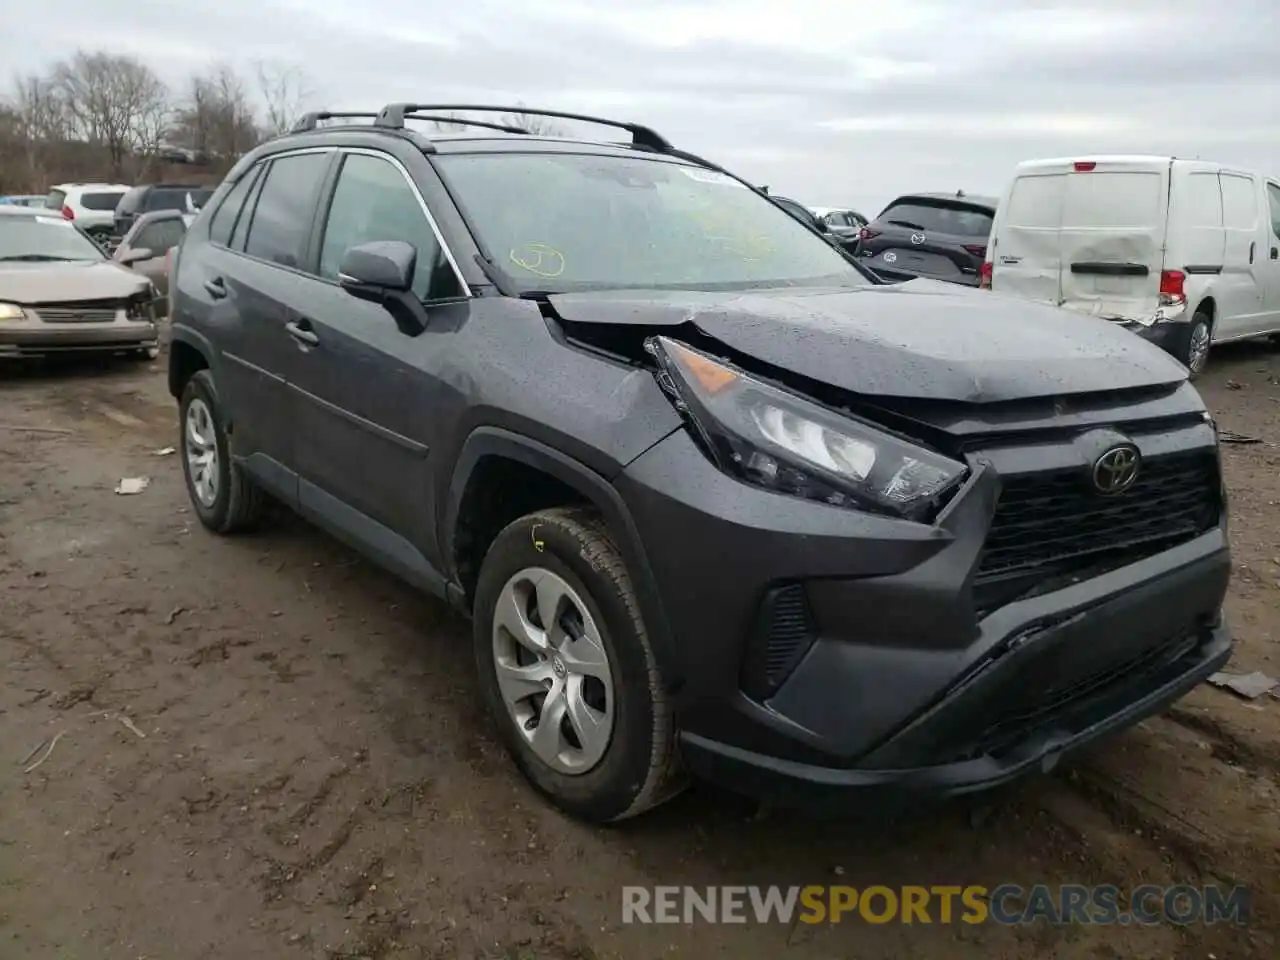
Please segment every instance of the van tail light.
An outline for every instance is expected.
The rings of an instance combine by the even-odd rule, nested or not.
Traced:
[[[1161,273],[1159,291],[1161,305],[1170,306],[1185,304],[1186,300],[1185,287],[1186,274],[1182,271],[1174,270],[1166,270]]]
[[[993,262],[989,261],[985,261],[980,268],[979,277],[979,289],[991,289],[993,278]]]
[[[73,210],[69,205],[64,205],[61,209],[61,216],[65,219],[70,221],[75,219],[75,215]]]
[[[863,241],[871,240],[875,237],[880,235],[880,231],[871,229],[868,227],[862,227],[859,232],[859,239]]]
[[[1073,166],[1075,172],[1093,172],[1096,168],[1096,161],[1076,161]]]
[[[987,251],[986,245],[982,244],[967,244],[962,247],[973,256],[977,258],[984,258]]]

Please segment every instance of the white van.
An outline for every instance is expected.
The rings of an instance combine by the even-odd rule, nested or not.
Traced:
[[[1125,325],[1169,351],[1197,374],[1204,368],[1212,343],[1280,333],[1280,182],[1210,162],[1141,156],[1101,156],[1020,163],[996,213],[981,284],[996,291],[1046,302]]]

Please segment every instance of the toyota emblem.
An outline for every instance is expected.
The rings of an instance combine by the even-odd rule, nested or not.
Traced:
[[[1140,466],[1140,455],[1138,449],[1130,443],[1109,448],[1093,464],[1092,477],[1095,488],[1101,493],[1107,495],[1119,494],[1130,488],[1138,477]]]
[[[923,234],[917,234],[913,233],[910,238],[912,243],[916,245],[923,244],[927,237]]]

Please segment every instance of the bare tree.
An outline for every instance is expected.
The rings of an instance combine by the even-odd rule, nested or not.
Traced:
[[[315,93],[306,74],[298,67],[257,60],[255,67],[259,88],[258,92],[264,102],[265,115],[263,125],[266,136],[276,136],[286,132],[301,118],[314,98]]]
[[[115,177],[121,176],[126,156],[131,152],[153,153],[167,122],[169,108],[167,88],[151,69],[136,58],[81,50],[69,60],[58,64],[53,73],[53,83],[66,105],[72,134],[78,138],[105,148]]]
[[[229,159],[236,157],[256,144],[261,137],[241,78],[228,63],[214,63],[205,74],[193,76],[189,82],[188,94],[175,116],[171,134],[176,144],[191,150],[199,158]]]
[[[525,130],[530,134],[548,136],[562,136],[566,133],[563,128],[553,120],[539,115],[527,113],[518,110],[509,113],[503,114],[499,122],[507,125],[519,127]],[[524,101],[517,101],[517,107],[525,107]]]
[[[16,152],[20,154],[25,170],[25,179],[32,184],[38,184],[44,179],[47,157],[54,145],[67,137],[67,115],[66,106],[55,85],[49,78],[34,74],[15,77],[12,103],[9,107],[9,124]]]

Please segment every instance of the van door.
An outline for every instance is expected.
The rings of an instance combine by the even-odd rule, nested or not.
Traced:
[[[1269,229],[1266,241],[1266,258],[1263,263],[1266,281],[1264,295],[1264,303],[1267,332],[1280,333],[1280,183],[1268,182],[1266,186],[1269,217]]]
[[[1079,163],[1067,177],[1063,203],[1061,239],[1062,306],[1106,319],[1149,319],[1157,313],[1168,213],[1170,162],[1145,167]]]
[[[1270,246],[1263,231],[1262,192],[1259,181],[1253,175],[1223,171],[1219,176],[1222,192],[1225,235],[1224,265],[1220,281],[1216,286],[1218,292],[1219,338],[1232,338],[1252,335],[1267,329],[1263,307],[1265,278]]]
[[[1060,254],[1060,230],[1066,174],[1060,173],[1019,174],[1014,181],[1007,200],[998,212],[989,257],[992,264],[991,290],[1028,299],[1056,304],[1061,303]]]

